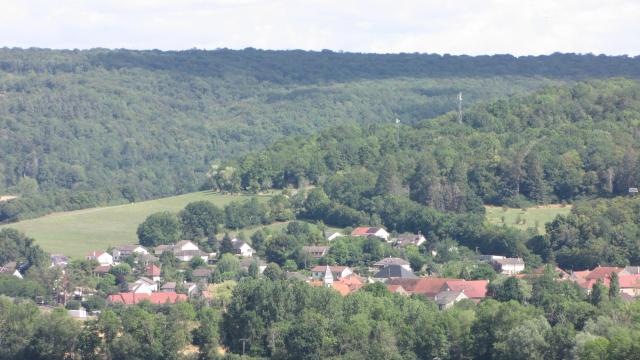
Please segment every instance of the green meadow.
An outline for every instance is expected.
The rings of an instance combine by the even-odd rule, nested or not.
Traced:
[[[545,233],[545,224],[552,221],[558,215],[565,215],[569,213],[571,209],[570,205],[563,206],[559,205],[542,205],[523,209],[513,208],[507,208],[492,206],[486,206],[486,216],[489,223],[514,227],[524,230],[530,228],[535,227],[541,235]]]
[[[143,222],[147,216],[155,212],[164,211],[179,212],[190,202],[202,200],[210,201],[221,207],[233,201],[249,199],[254,196],[266,201],[271,195],[227,195],[205,191],[141,202],[115,206],[93,208],[75,211],[56,213],[37,218],[0,226],[0,228],[15,228],[36,239],[36,243],[49,253],[61,253],[78,259],[88,252],[94,250],[105,250],[110,246],[125,244],[138,243],[136,231],[139,224]],[[278,228],[283,227],[283,224],[275,224],[271,227]],[[247,233],[253,233],[250,228]]]

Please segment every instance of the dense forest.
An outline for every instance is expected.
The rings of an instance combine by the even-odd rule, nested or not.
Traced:
[[[353,208],[365,211],[369,204],[363,200],[378,196],[405,194],[414,201],[442,211],[464,212],[472,210],[483,203],[515,206],[575,200],[588,197],[622,195],[640,182],[640,83],[624,80],[582,82],[572,86],[550,87],[536,93],[473,106],[465,112],[461,124],[454,113],[419,122],[412,126],[372,125],[344,126],[324,131],[310,137],[289,138],[276,143],[265,151],[245,156],[236,162],[220,168],[211,178],[211,186],[230,191],[235,189],[258,190],[273,187],[300,186],[306,184],[322,185],[331,198]]]
[[[637,58],[563,54],[536,57],[484,56],[479,57],[415,54],[383,55],[293,51],[230,50],[167,52],[93,49],[85,51],[4,48],[0,53],[0,195],[18,195],[18,199],[0,204],[0,222],[7,222],[53,210],[67,210],[117,202],[134,201],[195,190],[201,186],[211,166],[264,147],[283,137],[312,134],[318,130],[347,124],[359,124],[365,127],[394,122],[397,117],[406,126],[443,115],[457,108],[457,93],[463,92],[465,106],[577,80],[617,76],[640,77],[640,62]],[[500,197],[483,193],[483,198],[499,203]],[[502,117],[496,108],[492,117]]]

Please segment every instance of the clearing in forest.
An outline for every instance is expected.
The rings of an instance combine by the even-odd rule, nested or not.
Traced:
[[[485,206],[487,221],[492,224],[512,226],[524,230],[533,227],[537,228],[540,234],[545,234],[545,224],[552,221],[558,215],[565,215],[569,213],[571,209],[571,205],[550,204],[531,207],[523,209],[492,206]]]

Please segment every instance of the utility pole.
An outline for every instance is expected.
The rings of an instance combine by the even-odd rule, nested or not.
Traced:
[[[399,137],[400,125],[400,121],[397,117],[395,120],[396,128],[396,143],[398,147],[399,145]]]
[[[240,339],[238,340],[242,341],[242,356],[245,356],[245,345],[246,341],[250,340],[246,338],[242,338],[244,339]]]
[[[459,124],[462,124],[462,94],[463,93],[459,92],[458,97],[458,120]]]

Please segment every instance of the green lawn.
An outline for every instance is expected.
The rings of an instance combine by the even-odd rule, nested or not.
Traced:
[[[567,215],[570,211],[572,206],[568,205],[563,207],[558,205],[547,205],[545,206],[537,206],[524,209],[506,208],[491,206],[486,206],[486,213],[487,221],[493,224],[502,225],[504,224],[524,230],[533,227],[537,227],[539,233],[543,234],[546,231],[544,227],[546,223],[551,221],[558,215]]]
[[[145,218],[152,213],[160,211],[168,211],[177,212],[190,202],[201,200],[208,200],[221,207],[232,201],[237,200],[250,199],[250,195],[226,195],[210,192],[198,192],[137,203],[115,206],[94,208],[75,211],[51,214],[43,217],[0,226],[18,229],[34,239],[46,251],[52,253],[61,253],[78,259],[91,250],[104,250],[108,247],[123,244],[137,243],[136,229]],[[268,199],[270,195],[259,195],[259,198]],[[280,224],[274,224],[275,228]]]

